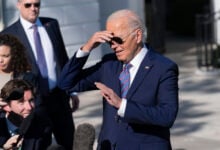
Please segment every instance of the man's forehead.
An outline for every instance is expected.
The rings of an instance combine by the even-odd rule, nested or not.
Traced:
[[[24,92],[24,100],[29,100],[33,98],[34,98],[32,90],[27,90],[25,91]]]
[[[17,90],[14,94],[14,98],[13,95],[10,100],[11,101],[15,101],[19,102],[28,101],[34,98],[33,93],[31,90],[26,90],[21,93],[20,91],[20,94]]]
[[[111,21],[107,23],[106,26],[106,30],[110,31],[117,35],[123,35],[127,30],[128,28],[129,30],[128,25],[128,24],[122,21],[118,21],[114,22],[115,21]]]

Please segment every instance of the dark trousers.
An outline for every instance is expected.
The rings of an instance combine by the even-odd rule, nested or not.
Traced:
[[[75,130],[73,121],[71,113],[64,113],[66,114],[60,113],[56,113],[58,114],[50,114],[49,116],[51,120],[52,124],[52,128],[54,136],[58,144],[63,146],[65,149],[66,150],[72,150],[74,137],[74,132]]]
[[[55,138],[58,144],[63,146],[65,149],[66,150],[72,150],[74,137],[75,128],[73,118],[72,113],[69,102],[69,96],[63,91],[57,88],[52,91],[46,96],[43,96],[43,103],[46,108],[47,111],[52,124],[52,130]]]

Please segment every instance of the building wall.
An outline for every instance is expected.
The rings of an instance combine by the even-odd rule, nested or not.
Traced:
[[[220,1],[218,0],[211,0],[211,5],[214,15],[214,40],[219,46],[220,44],[220,27],[219,29],[220,25],[220,18],[219,20],[220,16]]]
[[[95,32],[105,28],[104,27],[105,21],[108,15],[114,11],[120,9],[129,8],[136,11],[144,18],[143,10],[144,6],[144,0],[133,1],[135,0],[124,0],[120,1],[116,0],[41,0],[41,7],[40,16],[52,17],[57,19],[61,27],[61,30],[67,51],[69,57],[71,57],[74,53],[82,44],[86,42],[91,35]],[[17,12],[16,6],[17,0],[0,0],[0,9],[2,6],[2,13],[0,15],[0,29],[8,26],[18,19],[19,15],[18,10]],[[107,50],[103,50],[103,47],[98,47],[92,54],[89,59],[89,62],[92,63],[97,62],[106,51]]]
[[[3,30],[3,13],[2,0],[0,0],[0,32],[1,30],[2,28]]]

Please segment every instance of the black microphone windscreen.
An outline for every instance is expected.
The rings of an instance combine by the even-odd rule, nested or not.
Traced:
[[[48,150],[65,150],[65,148],[63,146],[55,144],[50,145],[47,149]]]
[[[75,132],[74,139],[74,144],[73,149],[76,150],[93,150],[93,146],[95,139],[95,130],[94,126],[88,123],[84,123],[79,125],[78,126]]]

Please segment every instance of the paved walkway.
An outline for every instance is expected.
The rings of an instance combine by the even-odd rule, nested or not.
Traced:
[[[196,62],[197,59],[196,54],[195,43],[193,39],[185,38],[172,38],[168,40],[167,45],[168,51],[166,55],[178,63],[180,71],[179,82],[179,86],[180,90],[179,95],[180,100],[179,103],[179,113],[176,121],[171,131],[171,136],[173,148],[176,150],[219,150],[220,148],[220,87],[220,76],[214,72],[203,72],[198,70]]]
[[[172,145],[174,150],[220,150],[220,81],[220,76],[215,74],[209,73],[200,72],[197,68],[196,61],[196,54],[195,43],[193,39],[181,37],[176,37],[167,39],[167,51],[165,55],[175,61],[179,66],[180,73],[179,80],[179,113],[176,121],[174,125],[171,130],[171,137]],[[101,98],[98,91],[93,91],[91,92],[85,92],[80,94],[79,96],[81,100],[80,104],[80,108],[73,114],[74,116],[76,126],[79,124],[86,122],[94,125],[96,129],[96,136],[98,136],[101,124],[102,118],[102,103]],[[94,146],[96,148],[96,142]]]

